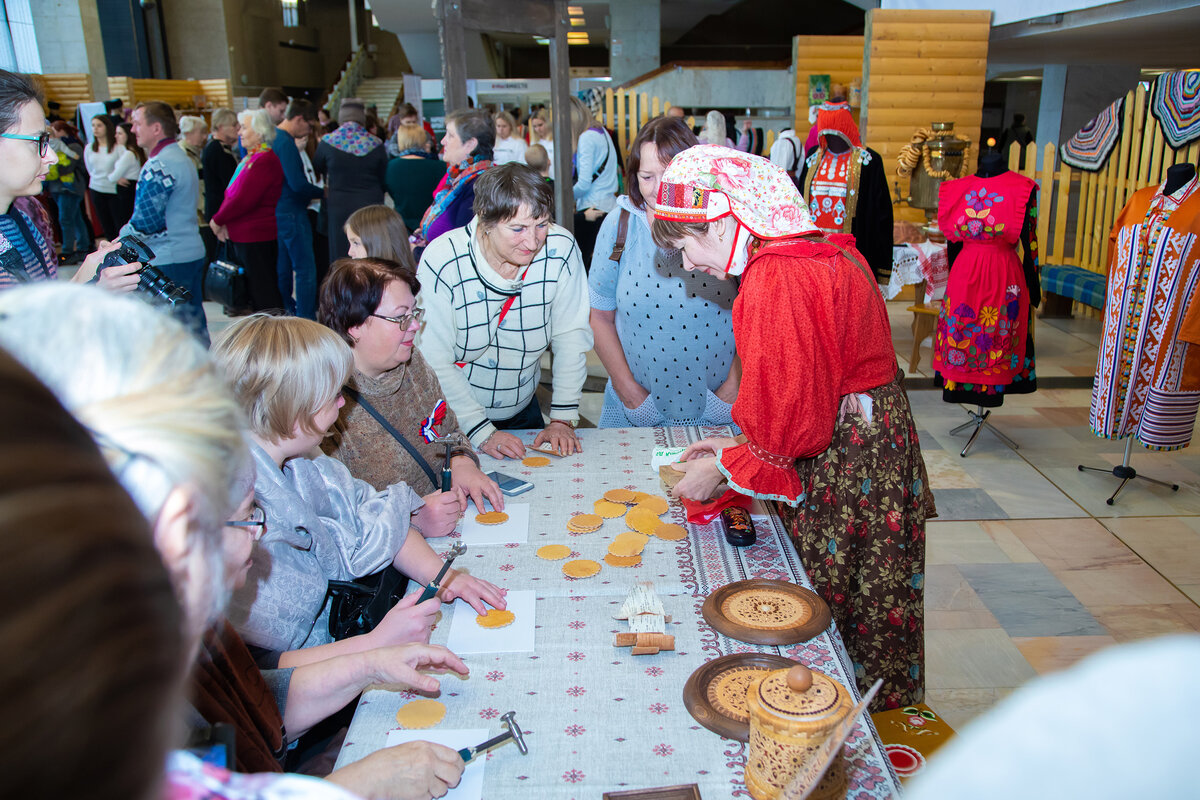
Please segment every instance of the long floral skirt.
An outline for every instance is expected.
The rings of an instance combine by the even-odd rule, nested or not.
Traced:
[[[860,691],[865,691],[879,678],[884,682],[872,705],[872,711],[897,708],[924,700],[924,624],[923,601],[925,550],[925,520],[937,516],[901,372],[893,382],[865,393],[872,397],[871,422],[855,411],[844,414],[836,424],[831,445],[822,455],[797,461],[797,469],[807,494],[797,509],[779,504],[815,591],[827,601],[851,659]]]

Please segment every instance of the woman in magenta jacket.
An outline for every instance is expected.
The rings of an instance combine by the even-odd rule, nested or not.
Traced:
[[[281,194],[284,177],[280,161],[268,143],[273,141],[275,130],[265,110],[243,111],[239,116],[241,142],[247,153],[236,169],[221,205],[210,221],[210,226],[219,240],[230,245],[234,258],[246,271],[250,304],[254,311],[283,308],[276,276],[277,236],[275,208]]]

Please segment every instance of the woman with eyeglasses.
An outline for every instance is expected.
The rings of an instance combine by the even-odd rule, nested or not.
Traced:
[[[341,709],[372,683],[393,683],[436,692],[438,680],[417,670],[467,672],[464,663],[444,647],[416,644],[379,648],[326,659],[292,669],[259,671],[245,643],[221,618],[229,594],[251,567],[252,547],[274,523],[255,507],[255,471],[243,436],[244,415],[202,346],[179,322],[147,305],[84,287],[43,285],[0,294],[0,346],[36,375],[89,434],[107,462],[93,465],[87,452],[37,442],[38,426],[27,425],[0,440],[20,445],[4,463],[22,466],[0,482],[4,489],[47,473],[52,463],[70,464],[70,489],[79,504],[62,504],[60,491],[23,497],[22,514],[32,514],[39,497],[48,498],[39,533],[54,532],[41,548],[18,548],[13,558],[61,558],[97,569],[53,569],[57,605],[36,617],[37,598],[21,592],[21,582],[5,581],[5,588],[23,598],[1,627],[9,637],[32,616],[36,626],[26,645],[5,648],[23,657],[8,659],[0,686],[18,686],[22,703],[34,700],[39,712],[8,718],[1,728],[0,796],[71,797],[83,774],[95,780],[88,797],[150,797],[133,791],[133,781],[166,786],[157,798],[329,799],[437,797],[457,783],[464,765],[454,750],[425,742],[386,748],[321,780],[284,773],[283,755],[302,733]],[[172,584],[164,593],[149,570],[131,571],[130,546],[91,546],[77,537],[79,553],[69,560],[71,511],[126,526],[153,541]],[[240,774],[205,767],[193,756],[178,750],[161,760],[174,741],[183,704],[177,695],[188,666],[192,665],[186,719],[193,736],[220,722],[236,727],[234,759]],[[72,770],[46,771],[42,746],[70,747],[80,736],[63,737],[57,714],[86,733],[88,760],[72,759]],[[18,391],[33,418],[54,403],[12,374],[0,353],[0,394]],[[114,476],[133,501],[128,507],[87,492],[103,476]],[[47,638],[45,619],[67,609],[62,625],[73,623],[84,633]],[[178,627],[152,635],[136,621],[152,612]],[[78,610],[66,605],[62,592],[74,580],[81,586]],[[124,579],[138,583],[121,591],[96,594]],[[80,675],[63,680],[55,669],[65,663]],[[113,628],[118,631],[89,645],[88,638]],[[73,648],[73,660],[57,657],[62,647]],[[6,708],[23,708],[15,698],[4,698]]]
[[[337,261],[321,289],[318,319],[342,337],[352,348],[354,367],[334,434],[322,444],[325,452],[346,464],[352,474],[379,489],[401,481],[423,496],[426,507],[438,509],[442,524],[435,530],[421,530],[427,537],[451,533],[459,515],[466,510],[465,498],[469,496],[481,512],[486,501],[499,511],[505,506],[498,485],[481,471],[475,450],[462,432],[435,373],[413,345],[421,324],[422,311],[414,299],[420,288],[406,243],[405,229],[398,213],[383,206],[370,206],[354,213],[346,227],[352,258]],[[445,467],[446,447],[433,439],[454,437],[450,460],[452,490],[440,491],[440,473]],[[387,421],[404,442],[384,427],[375,414]]]
[[[52,280],[57,278],[57,260],[48,215],[33,198],[40,193],[51,166],[57,163],[57,153],[51,148],[42,105],[42,92],[29,76],[0,69],[0,291],[25,283]],[[139,263],[105,269],[100,278],[100,284],[114,291],[130,291],[137,286]],[[90,254],[72,277],[74,282],[86,282],[93,278],[104,255],[117,246],[111,243]]]

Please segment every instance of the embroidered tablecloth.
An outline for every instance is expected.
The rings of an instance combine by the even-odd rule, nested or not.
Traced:
[[[884,290],[885,299],[894,299],[906,285],[925,283],[925,303],[944,298],[949,270],[946,244],[931,242],[893,245],[893,259],[892,272],[888,284]]]
[[[509,589],[534,589],[537,597],[536,652],[465,656],[471,678],[443,677],[441,698],[448,712],[438,728],[486,728],[501,733],[500,715],[513,709],[530,745],[527,757],[509,743],[488,754],[483,798],[596,799],[605,791],[697,783],[704,798],[750,797],[742,780],[748,745],[710,733],[691,718],[682,701],[683,684],[695,669],[715,657],[738,652],[769,652],[795,659],[836,678],[858,699],[846,652],[834,627],[806,643],[779,647],[750,645],[720,635],[704,622],[700,608],[709,593],[730,582],[751,578],[783,579],[811,588],[797,555],[776,515],[755,504],[756,545],[739,549],[726,544],[718,521],[704,526],[688,525],[681,505],[674,501],[664,519],[689,526],[689,537],[678,542],[650,539],[638,568],[612,568],[601,561],[613,536],[627,529],[620,519],[607,520],[599,532],[572,535],[565,526],[572,513],[592,512],[592,502],[612,488],[628,488],[666,496],[649,458],[655,446],[682,446],[706,436],[729,435],[727,427],[579,430],[584,452],[536,469],[482,455],[484,471],[498,470],[530,480],[536,488],[510,501],[531,503],[528,543],[471,547],[455,564]],[[676,651],[636,657],[612,644],[614,633],[627,630],[626,623],[612,619],[635,582],[652,580],[672,620],[667,631],[675,636]],[[861,721],[845,747],[851,799],[862,800],[898,795],[898,782],[869,719]],[[343,767],[383,747],[398,708],[416,695],[375,688],[362,696],[337,764]],[[562,563],[537,559],[534,551],[547,544],[568,544],[577,556],[602,562],[602,571],[592,578],[575,580],[562,576]],[[461,602],[446,608],[431,640],[445,644],[451,613],[475,613]],[[439,553],[447,551],[457,540],[454,536],[430,541]],[[534,433],[521,432],[522,438],[531,443]]]

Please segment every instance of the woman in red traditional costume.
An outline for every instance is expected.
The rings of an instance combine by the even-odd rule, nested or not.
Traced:
[[[780,502],[813,586],[829,603],[863,690],[880,678],[885,683],[873,706],[881,710],[923,700],[924,521],[935,513],[915,428],[894,353],[886,310],[873,276],[848,235],[823,236],[813,224],[800,195],[784,170],[767,160],[718,146],[700,145],[675,157],[663,176],[652,231],[658,245],[681,248],[685,268],[741,280],[733,309],[734,340],[743,363],[743,382],[732,414],[744,437],[706,439],[684,452],[686,474],[675,489],[676,496],[707,499],[723,480],[742,494]]]

